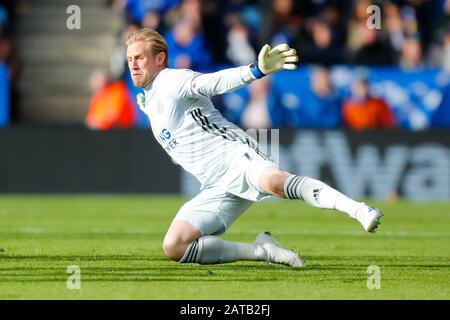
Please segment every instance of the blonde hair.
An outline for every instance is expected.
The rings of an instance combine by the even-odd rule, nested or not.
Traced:
[[[147,28],[143,28],[135,31],[130,34],[127,39],[125,43],[127,46],[139,41],[143,41],[149,43],[151,47],[152,54],[155,55],[159,54],[161,52],[165,52],[165,59],[164,63],[165,67],[168,67],[168,46],[166,41],[163,36],[162,36],[156,31],[152,29]]]

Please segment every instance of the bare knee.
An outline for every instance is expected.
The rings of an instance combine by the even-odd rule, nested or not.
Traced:
[[[287,178],[291,175],[289,172],[281,170],[276,167],[270,167],[265,169],[261,175],[260,180],[260,185],[263,190],[268,193],[285,199],[284,190],[284,184]]]
[[[163,245],[163,250],[165,255],[169,258],[175,261],[180,261],[184,255],[190,243],[186,243],[182,241],[180,241],[180,239],[176,237],[171,237],[167,238],[167,236],[164,240]]]
[[[175,220],[170,227],[167,233],[163,242],[163,250],[165,255],[176,262],[181,260],[190,244],[201,236],[200,232],[190,224],[188,222],[180,220]]]

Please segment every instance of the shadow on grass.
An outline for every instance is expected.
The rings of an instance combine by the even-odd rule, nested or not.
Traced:
[[[0,282],[58,282],[67,280],[66,266],[79,263],[81,270],[81,274],[84,281],[110,282],[195,281],[212,281],[221,282],[230,281],[255,282],[274,281],[335,281],[350,282],[361,281],[367,278],[366,271],[367,267],[375,261],[382,267],[391,267],[396,269],[391,271],[397,275],[402,273],[406,277],[416,270],[420,273],[422,269],[440,271],[439,269],[448,270],[450,263],[442,263],[450,260],[446,257],[427,257],[401,256],[394,257],[354,256],[350,257],[332,256],[313,256],[307,257],[307,268],[297,268],[260,262],[242,262],[212,265],[184,264],[168,261],[164,256],[136,255],[64,255],[60,256],[38,255],[0,255],[4,267],[0,266]],[[118,261],[118,265],[111,265],[110,261]]]
[[[66,260],[69,261],[100,261],[115,260],[119,261],[124,260],[131,261],[135,260],[150,261],[168,261],[163,256],[137,255],[57,255],[53,256],[47,255],[0,255],[0,260],[24,260],[47,261],[55,261],[53,260],[62,261]]]

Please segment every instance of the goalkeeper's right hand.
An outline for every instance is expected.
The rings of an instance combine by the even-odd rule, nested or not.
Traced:
[[[286,70],[293,70],[297,68],[295,62],[298,62],[299,58],[298,57],[295,49],[290,48],[288,44],[281,44],[271,49],[269,45],[265,44],[261,50],[258,56],[258,62],[252,65],[251,64],[251,69],[256,78],[261,78],[266,75],[285,69]]]

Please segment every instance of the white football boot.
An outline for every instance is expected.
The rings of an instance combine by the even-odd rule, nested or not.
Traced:
[[[305,265],[304,261],[300,258],[298,254],[292,250],[288,250],[280,246],[278,242],[272,237],[269,232],[262,232],[256,237],[255,244],[260,246],[266,251],[267,255],[267,262],[287,265],[295,267],[304,267]]]
[[[365,230],[368,232],[374,233],[380,223],[380,221],[379,221],[383,215],[383,213],[379,209],[371,207],[366,205],[357,210],[355,214],[355,219],[359,221]]]

